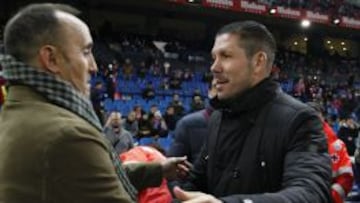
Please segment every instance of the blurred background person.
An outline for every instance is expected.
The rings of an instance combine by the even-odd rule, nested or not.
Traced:
[[[123,124],[122,117],[120,112],[111,112],[111,113],[104,127],[104,133],[106,137],[110,142],[114,148],[117,153],[117,154],[121,154],[123,152],[127,151],[133,147],[134,145],[133,137],[130,132],[126,130],[123,126]]]
[[[306,103],[315,110],[318,114],[323,123],[323,127],[325,134],[327,137],[329,155],[330,155],[332,163],[332,182],[331,189],[332,199],[333,203],[343,203],[351,190],[354,182],[354,175],[353,171],[352,164],[349,154],[348,154],[346,146],[343,141],[339,139],[334,131],[330,125],[325,121],[324,116],[324,110],[320,103],[313,102]]]

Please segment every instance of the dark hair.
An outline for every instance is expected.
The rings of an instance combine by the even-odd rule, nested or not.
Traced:
[[[40,4],[31,4],[18,11],[16,15],[11,18],[7,23],[4,30],[4,37],[5,53],[9,54],[22,61],[27,62],[32,59],[41,46],[47,44],[58,44],[60,23],[55,14],[56,11],[62,11],[74,15],[78,15],[80,12],[76,9],[70,6],[63,4],[42,3]]]
[[[263,51],[267,54],[268,58],[267,66],[271,68],[275,58],[276,48],[276,43],[274,37],[268,29],[264,25],[254,21],[243,21],[241,22],[235,22],[228,24],[224,26],[217,32],[216,36],[227,33],[236,34],[239,38],[239,46],[244,48],[246,54],[248,58],[250,58],[259,51]]]

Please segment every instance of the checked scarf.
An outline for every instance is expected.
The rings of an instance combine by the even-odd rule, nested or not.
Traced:
[[[104,131],[92,107],[90,100],[73,88],[73,86],[68,82],[60,79],[52,75],[42,71],[40,71],[23,63],[8,55],[0,55],[0,63],[2,66],[5,79],[11,83],[12,81],[22,85],[32,87],[37,92],[46,98],[51,103],[66,109],[74,113],[84,119],[101,132]],[[104,137],[109,147],[109,154],[112,160],[119,178],[125,189],[133,200],[136,201],[137,192],[133,185],[130,182],[122,165],[116,153],[110,143]]]

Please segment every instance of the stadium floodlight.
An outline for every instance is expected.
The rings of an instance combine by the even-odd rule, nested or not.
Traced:
[[[335,18],[334,20],[333,18],[333,24],[337,25],[340,24],[340,19],[339,18]]]
[[[304,28],[308,28],[311,24],[311,22],[309,20],[305,19],[301,21],[301,26]]]
[[[269,11],[270,14],[273,15],[277,13],[277,10],[275,8],[271,8]]]

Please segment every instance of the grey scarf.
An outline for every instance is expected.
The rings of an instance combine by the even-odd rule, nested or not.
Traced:
[[[47,99],[51,103],[66,109],[74,113],[84,119],[101,132],[103,131],[102,127],[92,107],[90,100],[73,88],[73,86],[68,82],[60,79],[52,75],[42,71],[40,71],[23,63],[8,55],[0,55],[0,64],[2,65],[4,72],[4,76],[7,81],[31,87],[37,92]],[[124,187],[132,199],[136,201],[137,192],[133,185],[131,184],[119,159],[116,153],[105,137],[104,138],[109,146],[109,153],[115,167],[118,176]]]

